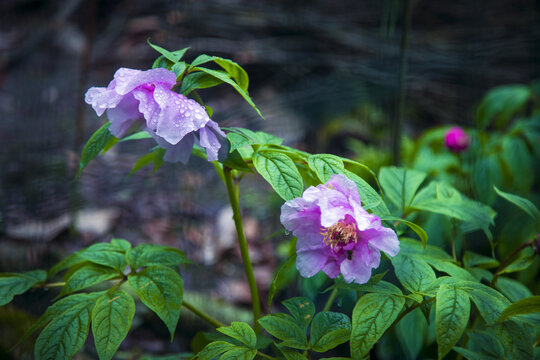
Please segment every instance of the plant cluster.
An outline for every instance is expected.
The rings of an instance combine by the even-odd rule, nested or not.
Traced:
[[[538,120],[519,119],[504,135],[486,133],[490,121],[495,121],[497,129],[505,128],[532,97],[533,91],[523,86],[499,89],[489,94],[479,108],[480,128],[472,132],[458,128],[430,130],[416,142],[405,143],[404,160],[408,167],[382,167],[377,175],[363,163],[331,154],[313,154],[281,144],[283,140],[268,133],[241,128],[222,128],[210,119],[214,110],[204,104],[197,91],[222,84],[230,85],[260,114],[248,93],[249,80],[246,72],[235,61],[201,54],[189,64],[182,59],[187,49],[171,52],[150,43],[160,55],[148,71],[120,68],[107,88],[90,88],[85,98],[99,116],[106,112],[109,120],[90,137],[81,155],[79,176],[92,159],[112,148],[117,142],[154,140],[156,145],[133,165],[132,174],[151,164],[156,172],[164,162],[187,162],[191,154],[211,162],[228,191],[241,254],[252,301],[252,324],[236,321],[225,325],[183,299],[182,266],[190,266],[189,256],[179,249],[149,244],[134,246],[127,240],[114,238],[78,251],[48,270],[0,274],[0,306],[33,287],[62,288],[52,305],[27,332],[25,338],[41,328],[34,350],[35,359],[70,359],[82,348],[91,329],[98,358],[111,360],[128,333],[135,314],[135,298],[161,318],[173,338],[183,306],[216,328],[217,332],[205,334],[188,356],[198,359],[278,359],[297,360],[313,358],[341,359],[390,358],[400,353],[413,360],[423,354],[434,357],[458,356],[469,359],[532,359],[539,356],[540,296],[534,296],[529,288],[513,277],[516,273],[538,272],[540,213],[534,204],[522,195],[532,187],[532,159],[537,150]],[[273,298],[296,278],[323,278],[316,297],[327,296],[325,306],[317,310],[315,299],[303,295],[282,301],[285,311],[263,314],[242,223],[239,195],[241,179],[250,175],[262,177],[283,201],[280,220],[290,236],[283,239],[295,249],[277,270],[269,291],[268,308],[273,309]],[[517,213],[530,230],[506,242],[502,260],[497,255],[498,235],[493,231],[499,207]],[[62,282],[53,282],[63,271]],[[507,162],[509,148],[515,153]],[[383,346],[375,353],[374,346],[379,343]],[[468,243],[472,240],[489,246]]]

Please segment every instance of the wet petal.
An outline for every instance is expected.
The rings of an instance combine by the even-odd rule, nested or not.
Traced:
[[[191,133],[185,136],[181,141],[174,145],[168,144],[166,148],[167,150],[165,154],[163,159],[167,162],[175,163],[178,162],[185,164],[187,163],[190,157],[193,147],[195,136]]]
[[[161,110],[156,121],[156,133],[168,142],[173,145],[177,143],[187,134],[195,131],[203,127],[210,120],[205,110],[196,102],[172,91],[162,85],[157,85],[154,91],[154,98]]]
[[[102,87],[92,87],[85,93],[85,102],[91,106],[99,117],[108,109],[116,107],[123,97],[112,90]]]
[[[176,77],[175,73],[163,68],[159,68],[143,71],[125,68],[120,68],[115,73],[114,78],[116,81],[116,85],[115,89],[118,94],[125,95],[141,85],[148,85],[146,86],[162,84],[168,89],[172,88],[176,83]]]
[[[372,267],[367,265],[358,257],[354,257],[350,260],[346,260],[342,262],[340,266],[340,270],[343,276],[345,281],[348,283],[354,282],[360,284],[364,284],[370,279]]]
[[[221,145],[213,131],[209,127],[205,126],[199,130],[200,141],[200,146],[206,149],[207,157],[208,161],[214,161],[218,159],[218,152],[221,146]]]
[[[138,110],[138,101],[132,96],[125,96],[119,103],[116,107],[107,110],[107,116],[111,124],[109,130],[115,137],[119,138],[123,136],[126,132],[136,121],[141,119],[141,115]]]

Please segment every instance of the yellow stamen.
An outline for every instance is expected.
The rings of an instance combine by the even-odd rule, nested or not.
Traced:
[[[357,228],[355,223],[349,223],[347,224],[341,221],[332,226],[328,228],[321,228],[321,234],[324,237],[323,242],[329,246],[333,249],[338,246],[342,246],[347,244],[352,241],[357,242],[358,238],[357,232]]]

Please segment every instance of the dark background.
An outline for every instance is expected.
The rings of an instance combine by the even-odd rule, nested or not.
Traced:
[[[214,110],[213,119],[223,126],[240,126],[269,132],[284,138],[286,143],[310,151],[349,155],[344,138],[351,137],[387,150],[390,146],[389,123],[395,113],[399,77],[403,15],[401,0],[369,1],[290,1],[195,0],[191,1],[0,0],[0,271],[22,271],[47,267],[73,251],[113,236],[125,238],[133,243],[151,242],[179,247],[200,265],[184,273],[185,285],[193,299],[203,295],[217,302],[220,298],[241,306],[230,310],[235,315],[249,299],[235,245],[224,189],[209,165],[193,157],[188,166],[166,164],[156,175],[148,168],[130,178],[126,177],[135,161],[154,145],[148,142],[122,144],[94,161],[77,181],[73,181],[80,150],[92,132],[104,123],[82,99],[89,86],[106,86],[119,66],[148,70],[158,54],[145,43],[147,39],[172,51],[189,46],[187,61],[202,53],[230,58],[243,66],[250,76],[250,94],[267,119],[262,121],[234,90],[224,85],[199,93]],[[474,125],[474,108],[488,89],[500,84],[527,83],[540,76],[540,0],[473,0],[435,1],[419,0],[413,8],[409,39],[404,133],[414,138],[424,129],[441,124]],[[272,241],[264,240],[280,226],[276,216],[280,201],[264,192],[262,196],[253,189],[269,189],[266,185],[248,178],[242,202],[257,277],[262,289],[267,288],[275,265]],[[182,332],[189,334],[202,325],[185,319],[177,342],[168,344],[164,328],[151,314],[143,316],[122,347],[124,351],[156,353],[190,351]],[[37,290],[0,313],[0,335],[4,349],[31,318],[41,313],[55,294],[45,296]],[[355,122],[356,126],[340,126],[340,119]],[[21,329],[13,328],[12,319],[21,319]],[[23,349],[5,357],[23,357]]]

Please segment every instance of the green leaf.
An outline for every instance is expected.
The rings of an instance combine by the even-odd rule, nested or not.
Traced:
[[[98,299],[92,311],[92,330],[95,346],[100,360],[109,360],[111,359],[126,336],[131,326],[135,311],[135,304],[132,297],[123,290],[117,290],[105,294]]]
[[[277,271],[273,279],[269,289],[268,302],[268,308],[270,308],[274,297],[278,291],[282,289],[290,282],[290,278],[289,273],[295,269],[296,259],[296,253],[280,266],[280,267]]]
[[[374,214],[378,215],[379,217],[383,216],[390,215],[390,212],[379,194],[363,179],[359,176],[352,172],[346,169],[343,174],[345,175],[355,183],[358,189],[364,208],[368,210],[372,210]]]
[[[159,46],[152,44],[148,39],[147,41],[148,45],[149,45],[155,50],[161,54],[168,60],[174,63],[176,63],[180,61],[184,54],[189,48],[190,47],[183,48],[183,49],[171,52]]]
[[[294,297],[296,298],[291,298],[284,301],[282,303],[289,311],[292,315],[296,322],[300,327],[306,331],[309,324],[313,318],[313,316],[315,313],[315,306],[311,300],[307,298],[303,297]]]
[[[493,219],[496,214],[491,208],[478,202],[470,200],[461,194],[456,189],[445,183],[439,182],[432,182],[417,193],[411,205],[411,209],[427,211],[448,216],[471,224],[485,232],[490,240],[492,237],[489,227],[493,223]]]
[[[140,131],[118,140],[120,141],[118,142],[123,142],[128,141],[145,139],[152,138],[152,136],[146,131]]]
[[[485,360],[486,358],[481,354],[472,351],[465,348],[455,346],[453,349],[455,351],[466,359],[469,360]]]
[[[425,248],[426,244],[427,246],[428,236],[426,232],[423,228],[416,224],[410,221],[405,220],[401,218],[390,216],[383,216],[380,220],[397,221],[406,225],[418,235]]]
[[[248,347],[255,348],[257,343],[257,339],[256,335],[254,331],[247,323],[241,322],[233,321],[230,326],[226,327],[220,327],[216,329],[218,331],[222,333],[239,341]]]
[[[501,186],[503,182],[501,164],[497,155],[493,154],[478,158],[472,166],[471,177],[471,186],[476,199],[483,203],[490,205],[495,201],[496,195],[492,188],[495,186]]]
[[[244,347],[235,347],[223,353],[219,359],[221,360],[251,360],[256,356],[257,352],[257,350]]]
[[[171,67],[171,71],[172,71],[176,74],[177,78],[177,80],[179,80],[183,77],[182,76],[187,68],[187,64],[184,62],[182,61],[175,64]]]
[[[36,284],[45,281],[47,277],[47,273],[41,269],[22,273],[0,273],[0,307],[12,301],[13,297],[16,295],[22,294]]]
[[[534,174],[534,164],[532,154],[525,141],[523,138],[515,136],[504,136],[502,140],[502,148],[500,151],[500,158],[506,167],[503,167],[506,182],[516,191],[523,193],[528,193],[533,185],[535,175]],[[515,175],[519,173],[519,177]]]
[[[59,272],[76,265],[77,265],[87,261],[86,260],[82,258],[76,253],[74,253],[68,257],[63,259],[52,267],[48,272],[47,277],[50,277],[49,278],[53,276]]]
[[[368,354],[370,350],[388,328],[394,321],[402,310],[405,300],[401,297],[378,294],[366,294],[360,298],[354,308],[352,316],[352,328],[350,342],[350,350],[353,359],[361,359]]]
[[[502,127],[518,112],[523,109],[530,97],[531,93],[528,87],[524,85],[507,85],[497,87],[489,91],[480,104],[477,110],[477,121],[481,129],[488,127],[492,120],[495,119],[498,127]]]
[[[329,154],[316,154],[308,157],[308,165],[310,169],[314,172],[322,183],[326,183],[332,175],[337,174],[342,174],[344,170],[344,166],[343,162],[339,157]]]
[[[535,259],[535,255],[533,253],[533,255],[525,257],[519,258],[513,261],[506,267],[501,271],[498,273],[501,274],[510,273],[522,271],[526,269],[533,264],[533,263]]]
[[[504,295],[511,301],[513,302],[529,297],[533,296],[532,292],[522,283],[518,281],[509,278],[503,277],[499,277],[497,281],[495,286],[497,290],[498,290]]]
[[[311,346],[314,352],[325,352],[339,345],[348,341],[350,337],[351,327],[351,323],[349,317],[345,314],[333,312],[322,312],[315,315],[311,328]]]
[[[419,292],[421,293],[429,287],[436,279],[435,273],[425,260],[418,256],[414,255],[405,255],[400,252],[395,257],[391,259],[392,264],[394,267],[396,276],[397,276],[403,286],[408,290],[412,292]]]
[[[131,249],[131,243],[128,241],[124,239],[118,238],[112,238],[110,241],[112,247],[113,247],[121,251],[125,252]]]
[[[531,327],[526,327],[524,323],[510,319],[492,326],[491,329],[502,342],[505,349],[505,358],[512,359],[532,359],[534,355],[533,344],[534,339],[531,333],[535,329]]]
[[[227,157],[223,162],[223,165],[232,169],[233,169],[245,172],[253,172],[252,170],[243,158],[239,151],[235,149],[235,151],[229,153]]]
[[[87,264],[77,269],[66,279],[66,283],[59,296],[63,296],[98,284],[105,281],[109,280],[122,278],[122,273],[110,267],[94,264]]]
[[[501,293],[485,285],[478,283],[467,281],[460,281],[455,284],[455,286],[465,290],[469,293],[469,297],[475,304],[484,320],[489,324],[495,323],[498,317],[502,312],[510,303]]]
[[[484,269],[488,269],[493,268],[499,266],[499,262],[496,259],[472,252],[467,250],[464,254],[463,258],[463,262],[466,267],[479,267]]]
[[[467,331],[468,340],[467,344],[469,349],[475,352],[482,359],[501,359],[505,358],[504,346],[494,333],[493,331],[485,331],[478,330],[474,331]]]
[[[308,360],[305,356],[298,352],[292,349],[290,349],[286,347],[279,344],[275,345],[280,351],[282,353],[286,360]]]
[[[78,174],[79,177],[83,170],[90,162],[93,159],[101,152],[109,141],[114,137],[109,130],[110,122],[108,122],[96,130],[87,142],[83,148],[80,160]]]
[[[415,170],[395,167],[382,167],[379,172],[379,179],[380,183],[383,188],[386,197],[400,209],[402,215],[405,213],[407,208],[410,204],[417,190],[424,180],[427,174]]]
[[[214,341],[205,346],[196,356],[198,359],[205,360],[211,360],[223,353],[229,350],[236,348],[237,346],[227,342],[223,341]]]
[[[468,294],[464,291],[450,285],[442,284],[437,292],[436,303],[436,335],[438,346],[438,358],[442,359],[457,343],[461,337],[468,323],[470,312],[470,303]]]
[[[287,155],[278,152],[266,150],[262,151],[258,150],[253,157],[253,163],[257,171],[272,187],[280,197],[287,201],[302,196],[303,188],[303,180],[294,163]]]
[[[187,75],[183,78],[181,86],[179,92],[185,95],[189,94],[193,90],[213,87],[222,84],[223,82],[222,80],[211,75],[206,73],[200,72],[195,72]]]
[[[105,250],[101,248],[97,249],[93,249],[90,246],[89,248],[78,252],[77,255],[82,258],[93,263],[113,268],[121,272],[123,272],[126,266],[126,260],[124,254],[117,251]]]
[[[258,320],[259,324],[269,333],[275,337],[283,341],[282,345],[294,348],[304,350],[309,348],[306,336],[305,331],[301,329],[299,325],[297,325],[293,318],[285,314],[272,314],[265,316]]]
[[[499,190],[498,188],[494,186],[495,192],[500,196],[518,207],[529,215],[537,224],[540,220],[540,213],[536,206],[529,200],[522,197]]]
[[[130,171],[129,176],[131,176],[142,169],[148,165],[153,164],[153,172],[155,172],[162,166],[163,162],[163,156],[165,155],[166,149],[161,148],[156,146],[152,151],[138,159]]]
[[[264,119],[261,113],[254,103],[246,90],[245,90],[233,80],[227,72],[216,70],[214,70],[202,67],[195,67],[194,69],[205,73],[214,77],[219,80],[232,86],[244,99],[259,115],[260,117]]]
[[[372,285],[369,283],[360,285],[356,284],[354,285],[359,285],[358,290],[366,292],[370,292],[389,295],[395,295],[402,296],[403,294],[399,288],[391,283],[384,281],[380,281]]]
[[[125,253],[129,265],[133,269],[138,269],[147,266],[157,266],[161,265],[166,266],[173,266],[185,263],[189,263],[191,262],[182,251],[175,248],[152,244],[141,244]]]
[[[497,322],[501,322],[511,317],[524,314],[528,314],[538,312],[540,312],[540,296],[534,296],[527,298],[523,299],[511,304],[506,308],[504,310],[496,320]]]
[[[227,133],[227,139],[229,140],[230,144],[229,152],[233,152],[235,150],[255,143],[256,142],[252,139],[242,134],[241,134],[234,132],[231,132]]]
[[[428,329],[428,325],[425,317],[420,309],[415,309],[403,317],[396,325],[396,334],[399,342],[407,358],[411,360],[417,359],[426,340]],[[414,331],[410,330],[414,329]]]
[[[104,292],[95,292],[93,293],[86,293],[70,295],[56,302],[47,308],[45,312],[24,334],[13,347],[14,348],[20,344],[29,336],[40,328],[44,326],[56,317],[60,315],[74,306],[81,306],[84,304],[92,305]]]
[[[158,315],[158,316],[166,325],[170,332],[172,341],[179,317],[183,296],[183,283],[182,279],[178,273],[171,269],[163,266],[149,266],[134,275],[129,275],[128,280],[129,284],[134,290],[144,304]]]
[[[249,79],[248,75],[244,69],[234,61],[227,59],[215,56],[210,56],[202,54],[193,61],[191,65],[192,68],[203,64],[208,62],[213,61],[224,69],[236,82],[243,90],[247,92],[249,84]]]
[[[438,271],[445,272],[453,277],[460,278],[464,280],[473,281],[477,281],[475,277],[466,270],[458,266],[453,263],[446,261],[441,261],[436,259],[426,258],[426,262],[428,263]]]
[[[54,359],[62,360],[71,358],[83,345],[87,337],[90,323],[90,316],[94,302],[90,303],[83,301],[74,304],[61,313],[54,316],[49,324],[42,331],[36,341],[34,351],[34,355],[37,360]]]

